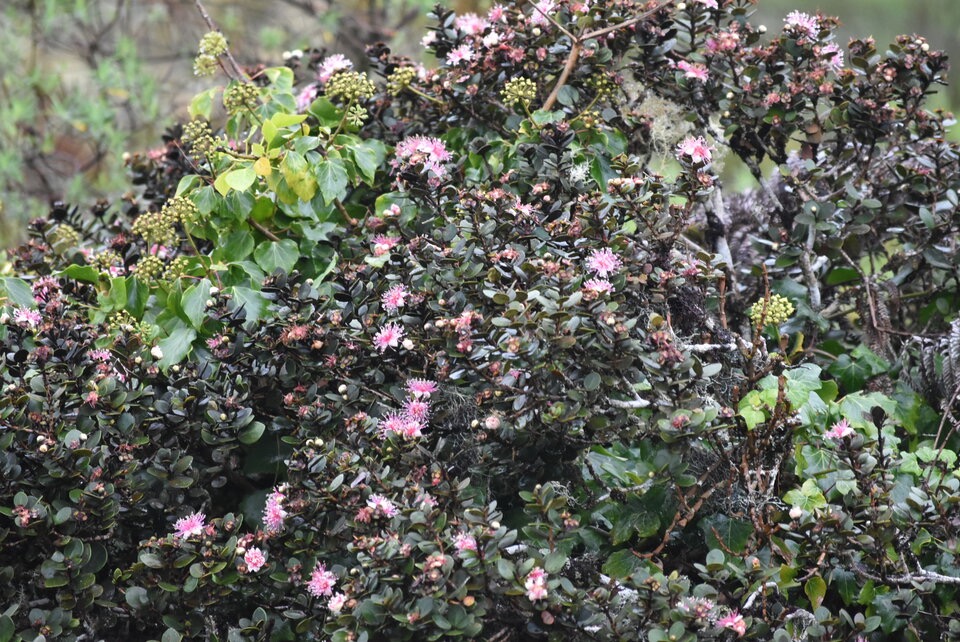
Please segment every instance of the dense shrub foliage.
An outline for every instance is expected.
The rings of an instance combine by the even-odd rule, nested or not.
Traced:
[[[751,23],[749,0],[541,2],[458,16],[438,6],[424,43],[440,64],[430,70],[374,45],[364,73],[345,57],[307,52],[284,67],[241,69],[217,33],[203,37],[195,70],[226,73],[230,80],[193,100],[193,120],[169,134],[164,153],[130,159],[135,192],[107,209],[56,207],[12,256],[13,275],[1,278],[0,510],[0,639],[421,640],[887,640],[957,639],[959,485],[955,407],[959,386],[957,147],[943,139],[949,115],[924,110],[924,98],[942,78],[946,60],[914,35],[879,53],[870,40],[834,43],[834,19],[794,12],[771,30]],[[723,160],[745,163],[759,183],[750,193],[726,194],[715,169]]]

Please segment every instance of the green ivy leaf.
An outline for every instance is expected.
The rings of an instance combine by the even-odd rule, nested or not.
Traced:
[[[80,265],[71,265],[60,272],[60,275],[74,280],[91,283],[98,283],[100,279],[101,275],[100,271],[96,268],[92,266]]]
[[[252,186],[256,179],[257,175],[252,165],[234,170],[223,175],[226,183],[229,187],[239,192],[245,192]]]
[[[808,580],[804,586],[804,591],[815,610],[820,607],[826,594],[827,584],[820,575],[816,575]]]
[[[163,356],[158,363],[160,367],[165,369],[173,365],[178,363],[187,356],[191,349],[193,342],[196,337],[196,331],[191,328],[181,327],[172,331],[169,336],[159,341],[158,345],[162,351]]]
[[[316,166],[315,175],[325,205],[330,205],[336,200],[341,200],[345,198],[349,175],[341,159],[325,159]]]
[[[786,493],[783,499],[788,504],[799,507],[807,511],[811,511],[820,507],[826,506],[827,502],[822,492],[817,485],[815,480],[811,479],[807,479],[800,489],[794,489]]]
[[[5,293],[6,298],[14,304],[23,307],[36,308],[31,287],[24,280],[13,277],[5,277],[0,279],[0,294]]]
[[[368,184],[373,185],[377,170],[384,161],[386,157],[386,147],[381,141],[374,139],[368,139],[350,148],[354,161],[362,176]]]
[[[268,275],[279,269],[289,274],[299,259],[299,253],[297,243],[290,239],[285,239],[278,242],[268,242],[262,243],[254,250],[254,258],[256,262]]]
[[[643,560],[638,557],[629,549],[625,549],[616,552],[611,555],[604,564],[602,568],[602,572],[615,579],[625,579],[641,568],[643,564]]]
[[[314,177],[304,156],[296,151],[291,150],[286,153],[280,165],[280,170],[288,185],[296,194],[299,199],[306,201],[311,200],[316,193],[317,187],[317,181]]]
[[[181,299],[181,308],[186,318],[194,328],[199,329],[205,319],[206,301],[209,299],[211,283],[208,279],[203,279],[188,288],[184,293]]]

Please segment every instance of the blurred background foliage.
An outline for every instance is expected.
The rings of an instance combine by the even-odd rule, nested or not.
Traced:
[[[6,62],[0,84],[0,250],[22,240],[28,219],[46,214],[51,201],[62,200],[90,207],[99,198],[121,196],[127,181],[122,155],[160,145],[163,130],[183,117],[190,98],[202,85],[188,83],[197,41],[206,29],[192,0],[7,0],[0,11],[0,52]],[[343,53],[361,63],[365,44],[383,40],[398,52],[418,57],[425,15],[433,0],[273,0],[206,0],[204,4],[227,36],[241,63],[280,63],[286,50],[314,48]],[[776,29],[788,11],[822,12],[841,18],[844,37],[874,35],[881,49],[899,33],[919,33],[953,57],[960,52],[960,2],[947,0],[760,0],[756,21]],[[955,85],[944,90],[931,104],[948,109],[960,103],[960,89]],[[454,0],[457,12],[486,10],[489,0]],[[731,166],[733,184],[741,186],[753,179]]]

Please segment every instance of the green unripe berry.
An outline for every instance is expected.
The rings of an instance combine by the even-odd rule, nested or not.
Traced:
[[[525,106],[529,105],[531,101],[536,98],[537,90],[536,83],[530,79],[521,77],[510,80],[506,83],[504,88],[500,93],[501,97],[507,105],[512,106],[518,102]]]
[[[338,99],[345,103],[372,98],[375,94],[376,88],[365,73],[353,71],[341,71],[333,76],[326,84],[326,94],[331,100]]]
[[[786,321],[795,311],[793,304],[786,298],[778,294],[774,294],[768,299],[762,299],[758,301],[751,307],[750,314],[750,319],[757,328],[768,324],[779,325]]]
[[[416,70],[412,67],[402,67],[397,69],[388,77],[387,86],[387,92],[391,95],[395,96],[400,94],[404,90],[412,84],[416,77]]]

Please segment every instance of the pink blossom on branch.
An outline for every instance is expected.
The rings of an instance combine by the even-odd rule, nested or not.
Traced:
[[[677,156],[679,160],[690,162],[694,164],[705,164],[710,162],[712,158],[712,149],[702,136],[689,136],[677,145]]]
[[[429,398],[433,392],[437,392],[438,386],[435,381],[424,379],[410,379],[407,383],[406,390],[413,396],[417,398]]]
[[[593,250],[587,260],[587,269],[593,273],[604,279],[618,271],[622,266],[622,261],[613,251],[608,248]]]
[[[389,323],[382,328],[375,336],[373,341],[376,348],[380,353],[384,353],[389,348],[397,348],[402,340],[405,334],[404,328],[396,323]]]
[[[817,18],[806,13],[796,11],[792,11],[784,20],[785,28],[792,33],[814,39],[818,37],[820,30],[819,22]]]
[[[831,426],[831,429],[826,432],[824,436],[837,441],[853,435],[855,432],[845,417]]]
[[[338,578],[332,572],[328,571],[323,563],[317,562],[307,586],[307,591],[315,597],[330,596]]]
[[[180,519],[175,522],[175,529],[174,536],[180,539],[186,539],[193,536],[198,536],[202,534],[205,527],[205,514],[201,512],[196,512],[188,516]]]
[[[708,69],[703,64],[697,63],[691,63],[685,60],[681,60],[676,64],[677,68],[683,72],[685,78],[696,80],[700,82],[704,82],[708,79],[709,75]]]
[[[266,562],[266,556],[259,548],[253,547],[246,550],[244,557],[244,562],[250,572],[256,573],[263,567]]]
[[[404,284],[398,284],[393,286],[384,293],[381,299],[382,304],[385,310],[391,313],[397,312],[399,308],[404,307],[407,297],[411,294]]]
[[[548,594],[548,589],[546,583],[548,575],[541,567],[534,567],[527,576],[524,584],[527,596],[529,600],[534,601],[545,599]]]
[[[746,634],[746,624],[742,615],[740,615],[737,611],[733,611],[728,615],[722,618],[717,621],[717,626],[724,628],[730,629],[737,633],[740,638]]]

